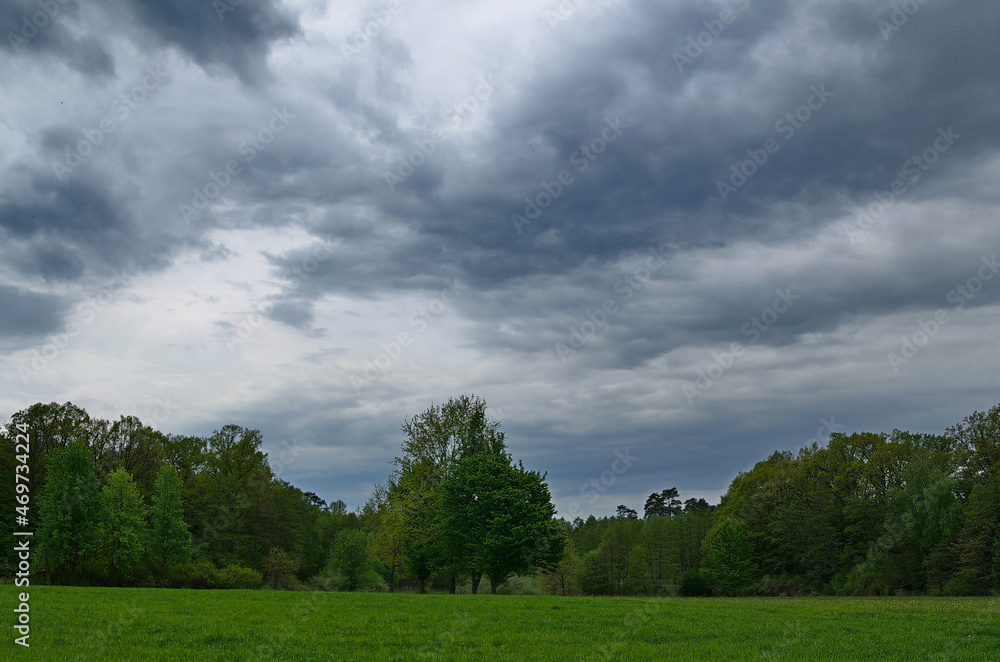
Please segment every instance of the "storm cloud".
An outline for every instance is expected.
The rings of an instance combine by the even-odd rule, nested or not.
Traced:
[[[358,506],[397,452],[402,420],[462,392],[481,394],[504,425],[514,454],[548,473],[560,512],[610,513],[619,502],[638,509],[647,494],[676,484],[683,495],[717,500],[733,476],[776,449],[795,449],[836,431],[910,429],[935,433],[997,400],[1000,113],[1000,8],[993,3],[819,1],[759,3],[748,0],[644,3],[621,0],[510,4],[396,0],[349,7],[302,0],[125,2],[113,9],[91,3],[17,1],[0,10],[5,33],[0,72],[0,337],[6,415],[36,401],[71,400],[98,415],[143,414],[143,403],[168,397],[176,405],[160,428],[204,435],[229,422],[261,428],[272,453],[290,443],[300,449],[280,474],[305,489]],[[641,458],[594,499],[579,489],[608,470],[619,451]],[[71,324],[78,330],[37,370],[30,361]]]

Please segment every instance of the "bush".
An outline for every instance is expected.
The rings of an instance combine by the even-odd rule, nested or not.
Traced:
[[[281,548],[273,547],[265,563],[268,579],[268,588],[275,590],[296,588],[299,583],[294,573],[298,570],[299,561],[291,557]]]
[[[587,595],[609,595],[613,592],[609,575],[610,573],[605,553],[599,548],[589,552],[581,559],[580,570],[577,580],[580,592]]]
[[[217,577],[218,569],[209,561],[204,560],[193,563],[177,564],[167,574],[165,583],[170,587],[177,588],[210,589],[218,586]]]
[[[538,583],[537,579],[533,576],[518,576],[517,575],[509,578],[497,588],[497,593],[507,595],[542,595],[543,593]],[[487,590],[489,588],[487,582]],[[471,585],[469,590],[471,591]]]
[[[337,536],[328,560],[327,571],[333,584],[338,590],[349,591],[374,588],[383,582],[369,553],[372,538],[368,533],[358,530],[344,530]]]
[[[967,569],[954,576],[945,586],[944,591],[946,595],[957,596],[980,596],[988,594],[986,585],[979,573],[977,569]]]
[[[888,596],[893,592],[886,574],[864,562],[851,569],[841,582],[838,575],[832,583],[836,595],[853,596]]]
[[[786,597],[801,597],[809,595],[811,592],[803,577],[791,575],[767,575],[746,589],[745,594],[755,596]]]
[[[258,571],[236,565],[238,566],[230,566],[222,570],[218,571],[217,576],[218,588],[231,589],[260,589],[263,583],[262,575]]]
[[[707,597],[712,595],[711,585],[708,579],[697,570],[689,570],[683,575],[679,589],[679,595],[683,597]]]

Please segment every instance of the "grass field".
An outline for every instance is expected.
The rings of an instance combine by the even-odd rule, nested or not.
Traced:
[[[375,594],[42,587],[30,588],[31,650],[13,644],[15,630],[7,625],[0,659],[19,660],[358,660],[776,660],[979,660],[1000,661],[1000,629],[997,598],[898,598],[686,599],[568,598],[526,596]],[[19,589],[0,585],[6,620],[10,624]]]

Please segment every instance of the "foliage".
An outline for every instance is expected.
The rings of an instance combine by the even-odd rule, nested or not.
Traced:
[[[116,587],[119,573],[129,574],[139,559],[147,539],[145,516],[145,508],[138,490],[129,473],[123,468],[119,468],[110,475],[107,485],[102,490],[103,507],[101,520],[98,530],[100,545],[109,563],[111,585]]]
[[[455,463],[441,487],[441,537],[452,542],[452,548],[464,556],[458,568],[465,571],[482,573],[490,578],[492,592],[512,574],[531,572],[540,567],[550,569],[557,566],[565,548],[565,534],[561,525],[553,520],[555,512],[544,476],[524,469],[523,465],[513,466],[506,455],[483,452],[466,456]]]
[[[711,596],[712,593],[710,580],[697,570],[689,570],[683,574],[679,588],[679,595],[683,597],[704,597]]]
[[[285,590],[296,587],[297,582],[295,575],[299,565],[298,561],[289,555],[282,549],[275,547],[270,551],[265,562],[265,569],[268,580],[268,588],[275,590]]]
[[[97,545],[96,527],[101,520],[103,503],[93,463],[93,455],[83,441],[73,441],[50,459],[48,483],[40,506],[40,524],[38,534],[42,549],[44,562],[49,572],[67,582],[76,577],[82,569],[83,561]]]
[[[263,581],[261,573],[253,569],[240,566],[230,566],[221,570],[216,573],[216,587],[223,589],[257,589],[262,587]]]
[[[170,465],[164,464],[160,469],[154,488],[151,511],[150,551],[160,569],[166,569],[177,563],[189,561],[192,554],[191,537],[184,519],[184,511],[182,497],[183,486],[176,470]]]
[[[369,548],[371,544],[371,534],[360,530],[343,530],[338,534],[329,558],[328,572],[334,579],[334,584],[341,590],[352,591],[377,585],[379,581],[378,575],[375,571],[373,562],[369,554]]]
[[[715,526],[705,541],[707,551],[705,558],[706,574],[718,591],[724,595],[736,595],[756,577],[757,569],[752,556],[754,552],[740,521],[732,517],[728,517]]]
[[[1,431],[0,463],[7,477],[0,504],[11,512],[25,489],[36,508],[30,518],[39,543],[31,571],[60,583],[201,586],[233,585],[218,574],[239,567],[288,588],[327,574],[336,549],[338,587],[372,585],[376,571],[390,590],[456,590],[460,582],[476,588],[486,575],[493,590],[501,591],[506,577],[533,574],[545,591],[561,594],[672,595],[700,568],[721,593],[876,595],[994,595],[1000,591],[1000,406],[971,414],[943,434],[893,432],[832,433],[827,444],[776,452],[734,478],[718,506],[682,496],[674,486],[650,494],[643,504],[621,504],[613,517],[556,520],[544,474],[528,471],[512,460],[499,422],[488,419],[484,399],[462,395],[404,421],[402,451],[385,483],[376,486],[364,508],[350,513],[345,503],[301,490],[272,474],[260,431],[227,424],[207,437],[166,435],[127,415],[114,422],[93,418],[75,404],[38,403],[15,413]],[[14,437],[19,425],[31,431],[30,453],[16,459]],[[10,545],[0,551],[0,574],[11,575],[18,561]],[[31,482],[14,485],[12,468],[25,459]],[[364,568],[368,578],[360,583],[339,571],[339,567]],[[275,548],[284,556],[276,567],[267,555]],[[0,525],[0,534],[11,535],[10,517]]]

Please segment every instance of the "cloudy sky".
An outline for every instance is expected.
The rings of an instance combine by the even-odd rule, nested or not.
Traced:
[[[325,498],[359,506],[399,449],[402,419],[463,392],[483,396],[506,431],[513,454],[547,473],[560,514],[611,513],[620,502],[640,510],[646,494],[671,486],[715,503],[734,475],[777,449],[796,449],[835,431],[938,431],[999,402],[1000,210],[1000,5],[990,0],[955,3],[881,0],[459,2],[416,0],[344,4],[313,0],[121,0],[6,0],[0,4],[0,382],[0,419],[37,401],[72,401],[100,418],[134,414],[163,431],[206,435],[228,422],[261,429],[279,475]]]

